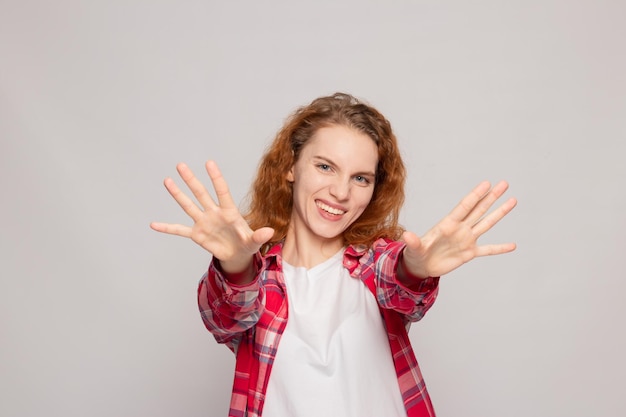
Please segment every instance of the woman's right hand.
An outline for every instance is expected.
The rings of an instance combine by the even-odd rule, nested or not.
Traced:
[[[179,174],[199,203],[200,207],[180,189],[171,178],[166,178],[164,184],[167,190],[185,212],[194,222],[193,226],[155,222],[149,224],[152,229],[159,232],[189,238],[209,252],[218,259],[224,272],[234,274],[244,272],[250,268],[253,256],[263,244],[273,237],[274,229],[266,227],[253,231],[240,213],[231,195],[227,184],[215,162],[207,160],[206,168],[217,197],[217,204],[212,198],[205,187],[194,175],[187,165],[183,163],[178,164],[176,168]]]

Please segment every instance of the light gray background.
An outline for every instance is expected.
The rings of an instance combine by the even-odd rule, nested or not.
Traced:
[[[185,239],[156,234],[147,227],[150,221],[188,222],[162,186],[162,178],[175,175],[175,163],[185,160],[204,180],[203,163],[208,157],[218,161],[238,202],[244,198],[260,155],[287,115],[296,107],[322,95],[345,90],[371,102],[390,119],[398,134],[410,174],[403,224],[415,232],[424,233],[479,181],[507,179],[520,205],[484,242],[517,241],[519,251],[502,257],[477,260],[443,278],[439,299],[425,319],[413,327],[411,336],[439,416],[625,416],[624,262],[626,67],[626,3],[619,1],[479,1],[311,2],[141,1],[1,0],[0,5],[0,188],[2,195],[0,245],[0,416],[226,416],[234,361],[227,348],[217,345],[201,323],[195,301],[196,285],[210,257]]]

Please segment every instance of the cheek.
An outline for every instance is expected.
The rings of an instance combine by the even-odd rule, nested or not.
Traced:
[[[301,194],[310,195],[322,189],[328,185],[325,180],[323,176],[309,175],[304,174],[300,173],[302,174],[296,176],[296,180],[293,184],[294,188],[294,192]]]
[[[312,182],[304,177],[300,176],[296,176],[296,180],[293,184],[293,194],[294,202],[299,205],[305,205],[306,203],[311,197],[315,192],[317,188]]]
[[[359,194],[358,198],[359,204],[363,209],[363,210],[371,203],[373,195],[373,189],[365,189],[367,190],[363,190],[363,192]]]

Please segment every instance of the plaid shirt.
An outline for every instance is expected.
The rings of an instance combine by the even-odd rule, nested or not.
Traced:
[[[235,373],[229,417],[261,417],[268,382],[279,342],[287,322],[287,292],[282,271],[282,244],[277,244],[264,256],[257,254],[254,259],[257,277],[252,283],[240,286],[229,283],[220,271],[218,263],[214,260],[200,282],[198,290],[198,300],[202,318],[206,326],[218,342],[226,344],[236,355]],[[387,332],[400,389],[408,417],[432,417],[435,413],[407,334],[410,323],[420,320],[434,302],[438,291],[438,278],[429,278],[422,281],[418,289],[409,289],[401,285],[395,278],[399,255],[404,247],[403,243],[379,238],[370,248],[349,246],[344,253],[343,264],[353,278],[361,279],[376,297]]]

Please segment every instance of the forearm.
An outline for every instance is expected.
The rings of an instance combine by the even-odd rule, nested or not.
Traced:
[[[422,278],[410,275],[407,268],[402,266],[402,254],[404,247],[403,242],[392,242],[379,248],[381,254],[376,258],[377,284],[377,298],[381,307],[394,310],[406,316],[409,321],[418,321],[433,304],[437,296],[439,277],[433,277]]]
[[[407,267],[404,261],[403,253],[400,253],[398,261],[396,271],[396,279],[398,283],[409,289],[413,291],[419,291],[421,287],[429,277],[423,277],[413,274]]]
[[[253,257],[251,257],[247,260],[239,261],[232,261],[226,262],[215,259],[214,262],[217,269],[220,270],[225,279],[232,284],[240,286],[249,284],[254,281],[258,273]]]
[[[262,291],[257,275],[247,284],[237,284],[229,281],[221,270],[218,262],[214,258],[207,272],[200,281],[198,289],[198,304],[204,324],[219,342],[227,342],[233,337],[247,330],[255,325],[264,307],[261,295]],[[261,270],[256,263],[252,263],[255,271]]]

